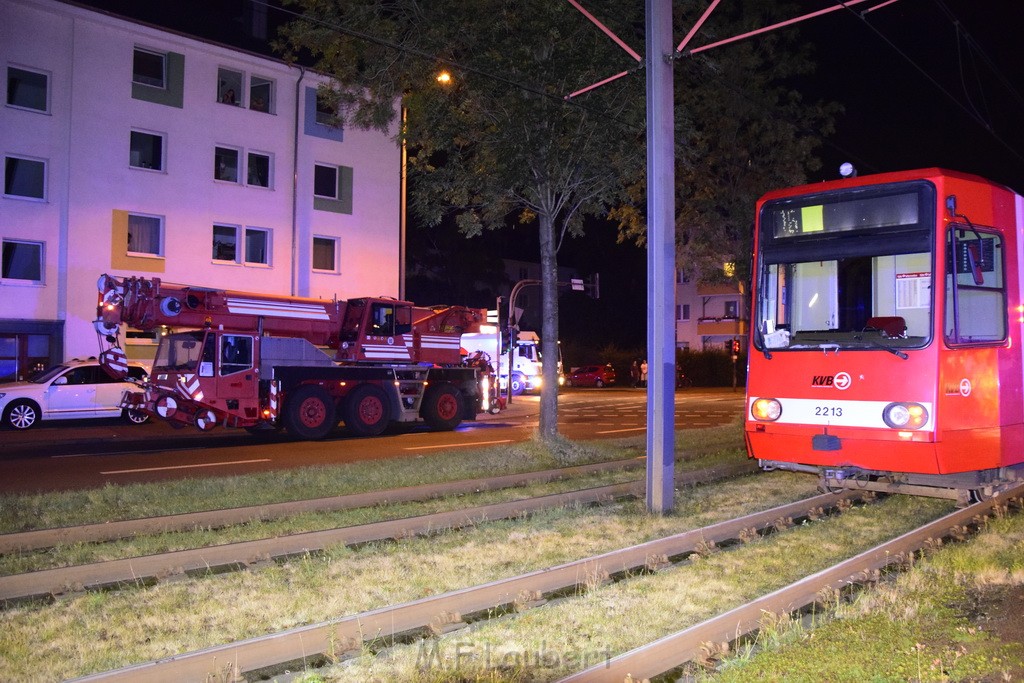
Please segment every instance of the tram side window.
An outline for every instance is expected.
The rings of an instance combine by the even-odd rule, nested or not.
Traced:
[[[948,344],[989,344],[1005,340],[1007,335],[1006,298],[1001,235],[955,227],[949,231],[947,242],[947,272],[945,280],[945,335]]]

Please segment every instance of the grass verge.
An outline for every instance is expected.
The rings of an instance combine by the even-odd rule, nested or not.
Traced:
[[[257,570],[191,578],[128,591],[75,595],[56,603],[17,606],[0,613],[0,680],[59,680],[359,612],[540,569],[767,508],[813,494],[816,482],[810,477],[784,473],[771,473],[680,492],[676,513],[663,516],[648,515],[639,501],[604,507],[551,510],[526,518],[482,524],[462,532],[354,547],[335,547],[326,553],[294,559]]]
[[[1024,678],[1024,618],[1020,611],[1020,601],[1024,596],[1024,515],[995,519],[975,538],[964,544],[948,545],[917,563],[913,569],[860,594],[851,603],[839,605],[835,613],[810,631],[797,626],[761,637],[756,649],[727,660],[717,673],[706,677],[721,683],[760,680],[859,682],[868,681],[1010,681]]]

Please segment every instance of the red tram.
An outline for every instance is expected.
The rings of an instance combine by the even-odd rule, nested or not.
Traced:
[[[935,168],[851,178],[773,191],[757,203],[745,432],[748,454],[768,469],[787,469],[820,473],[826,485],[876,484],[948,488],[984,495],[1024,476],[1024,361],[1024,197],[977,176]]]

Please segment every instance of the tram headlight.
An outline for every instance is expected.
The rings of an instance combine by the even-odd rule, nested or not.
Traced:
[[[750,413],[753,419],[757,421],[775,421],[782,415],[782,408],[781,404],[778,400],[771,398],[759,398],[752,402],[750,409]]]
[[[929,418],[927,409],[919,403],[907,402],[895,402],[887,405],[883,410],[882,416],[885,424],[894,429],[919,429],[927,423]]]

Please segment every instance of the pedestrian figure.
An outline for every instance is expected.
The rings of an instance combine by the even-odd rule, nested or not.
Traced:
[[[638,360],[634,359],[631,366],[630,370],[631,382],[631,386],[634,388],[638,387],[640,380],[640,366]]]
[[[648,364],[645,358],[640,365],[640,379],[642,387],[647,387]]]

